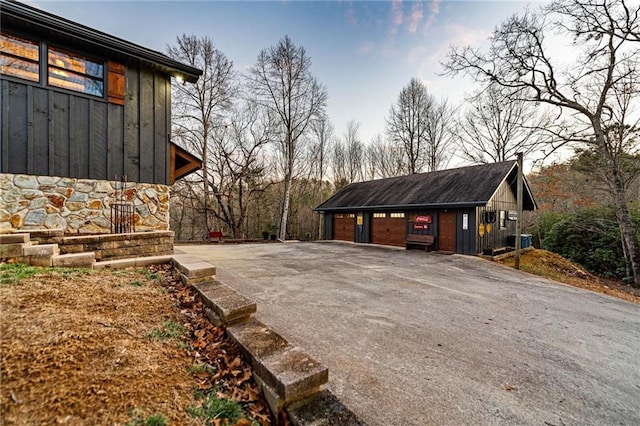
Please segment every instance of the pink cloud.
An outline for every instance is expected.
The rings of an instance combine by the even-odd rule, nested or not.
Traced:
[[[375,47],[372,41],[366,41],[360,45],[356,51],[360,54],[367,54],[373,51],[374,47]]]
[[[345,17],[348,23],[349,22],[353,27],[357,27],[358,25],[356,16],[355,11],[352,5],[350,4],[345,13]]]
[[[392,0],[391,5],[391,25],[390,32],[393,34],[397,33],[398,29],[402,24],[404,19],[403,14],[403,7],[402,0]]]
[[[414,2],[411,10],[411,14],[409,18],[408,29],[409,33],[414,34],[416,33],[419,25],[422,20],[423,16],[423,11],[422,2]]]
[[[435,23],[440,11],[440,8],[439,8],[441,0],[433,0],[431,3],[429,12],[430,12],[427,20],[424,26],[424,32],[426,33]]]

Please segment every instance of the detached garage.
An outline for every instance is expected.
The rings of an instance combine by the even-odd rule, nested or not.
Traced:
[[[347,186],[316,208],[324,217],[324,239],[331,239],[411,248],[415,247],[466,254],[492,253],[509,247],[513,240],[517,207],[516,200],[517,162],[505,162],[467,167],[356,183]],[[523,189],[523,210],[534,210],[537,206],[525,178]]]

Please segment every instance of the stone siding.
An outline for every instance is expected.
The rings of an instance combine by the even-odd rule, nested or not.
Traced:
[[[123,201],[134,205],[134,222],[136,231],[165,231],[169,229],[169,186],[156,184],[128,182],[123,186],[122,182],[58,177],[10,174],[2,173],[0,177],[0,229],[63,229],[65,234],[102,234],[111,233],[111,204]]]

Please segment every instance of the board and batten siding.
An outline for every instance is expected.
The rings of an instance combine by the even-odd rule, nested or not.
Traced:
[[[506,178],[500,185],[485,207],[477,207],[477,219],[475,232],[477,236],[477,249],[479,254],[486,250],[491,250],[506,247],[509,235],[515,234],[515,221],[505,220],[506,227],[500,227],[500,211],[508,212],[517,210],[517,202],[516,198]],[[491,232],[485,232],[484,236],[479,235],[478,226],[482,223],[486,229],[486,223],[484,220],[486,211],[495,211],[496,219],[494,223],[491,223]]]
[[[169,143],[171,116],[171,89],[169,76],[157,72],[126,66],[125,71],[125,93],[124,106],[102,99],[4,76],[0,79],[2,100],[1,113],[2,130],[0,134],[0,167],[2,173],[60,176],[105,180],[115,180],[126,174],[129,181],[146,183],[169,184]]]

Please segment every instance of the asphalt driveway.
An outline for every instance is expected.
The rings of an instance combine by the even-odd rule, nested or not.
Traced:
[[[640,425],[640,306],[635,304],[528,275],[476,258],[334,242],[175,247],[177,251],[193,254],[218,266],[218,278],[259,302],[256,317],[274,328],[290,341],[300,346],[330,368],[329,389],[370,425],[481,424],[592,425]]]

